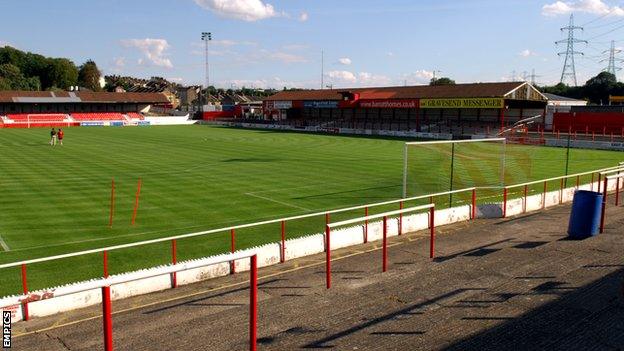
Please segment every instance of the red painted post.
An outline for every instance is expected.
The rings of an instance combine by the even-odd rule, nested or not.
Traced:
[[[435,215],[435,208],[431,206],[430,211],[430,220],[429,218],[430,224],[429,222],[430,230],[430,258],[433,259],[435,255],[434,256],[435,246],[435,223],[434,219]]]
[[[365,220],[364,235],[364,243],[367,243],[368,235],[368,219]],[[365,217],[368,217],[368,207],[365,207]]]
[[[382,272],[386,272],[387,270],[387,216],[383,216],[383,234],[382,255]]]
[[[593,191],[594,187],[594,174],[592,171],[591,176],[591,185],[590,190]]]
[[[258,284],[257,261],[257,255],[250,256],[250,322],[249,326],[250,328],[249,332],[250,340],[250,351],[257,351],[257,329],[258,307],[258,300],[257,296]]]
[[[602,182],[602,174],[600,173],[598,173],[598,191],[600,191],[600,186]]]
[[[525,185],[524,188],[524,197],[523,208],[523,212],[526,213],[527,211],[527,201],[528,189],[528,185]]]
[[[476,219],[476,188],[472,190],[472,201],[471,218],[472,220]]]
[[[433,204],[433,196],[430,196],[429,200],[430,198],[430,204]]]
[[[103,268],[104,278],[108,278],[109,275],[108,270],[108,257],[106,249],[104,252],[103,250]]]
[[[503,195],[503,202],[502,217],[505,218],[506,218],[507,207],[507,203],[508,189],[506,188],[504,188]]]
[[[26,295],[28,294],[27,277],[27,272],[25,263],[21,265],[22,286],[23,290],[23,294]],[[29,319],[28,302],[24,302],[22,306],[23,313],[23,317],[24,321],[28,321]]]
[[[603,196],[602,209],[600,225],[600,233],[603,233],[604,229],[605,217],[607,200],[608,190],[608,179],[606,176],[604,180]]]
[[[402,229],[403,225],[402,224],[403,214],[402,211],[399,215],[398,226],[399,226],[398,231],[398,235],[402,235]],[[399,204],[399,209],[402,210],[403,208],[403,204],[402,200]]]
[[[102,294],[102,312],[103,324],[104,346],[105,351],[113,351],[112,326],[112,313],[110,293],[110,286],[105,286],[101,288]]]
[[[620,194],[619,196],[620,190],[620,178],[616,178],[616,182],[615,205],[618,206],[619,206],[619,202]],[[619,173],[618,174],[619,176]]]
[[[326,225],[330,223],[330,214],[328,211],[325,215],[325,223]]]
[[[114,211],[115,193],[115,186],[114,179],[112,179],[111,186],[111,196],[110,207],[109,224],[109,228],[112,228],[113,222]]]
[[[576,178],[576,185],[577,191],[580,186],[580,176],[579,174]]]
[[[231,253],[234,253],[235,251],[235,229],[231,229],[230,231],[231,247]],[[230,268],[231,274],[234,274],[236,271],[236,263],[234,260],[230,262]]]
[[[176,239],[172,239],[172,243],[171,241],[172,247],[172,262],[174,265],[177,264],[177,246]],[[176,272],[173,272],[172,275],[172,288],[177,288],[177,276]]]
[[[131,224],[135,226],[135,222],[138,208],[139,204],[139,200],[141,189],[142,184],[142,180],[143,179],[139,178],[137,186],[137,190],[135,196],[135,200],[132,218]]]
[[[546,206],[546,201],[547,185],[547,181],[544,181],[543,194],[542,208],[543,210]]]
[[[559,204],[562,204],[563,202],[564,183],[564,179],[562,178],[560,181],[560,199]]]
[[[281,222],[281,253],[280,262],[283,263],[285,262],[285,222],[283,219]]]
[[[331,262],[330,241],[330,234],[331,230],[329,225],[326,225],[325,245],[326,247],[326,288],[329,289],[331,288]]]

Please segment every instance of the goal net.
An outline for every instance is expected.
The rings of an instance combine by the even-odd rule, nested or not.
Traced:
[[[409,142],[405,144],[404,159],[403,196],[410,197],[475,187],[496,187],[503,186],[505,181],[506,143],[504,138],[494,138],[490,139],[480,139],[445,141]]]

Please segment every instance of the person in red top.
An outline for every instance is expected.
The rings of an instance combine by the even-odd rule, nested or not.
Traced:
[[[63,143],[64,133],[62,129],[59,129],[58,134],[57,132],[58,141],[59,139],[59,143],[62,147]]]

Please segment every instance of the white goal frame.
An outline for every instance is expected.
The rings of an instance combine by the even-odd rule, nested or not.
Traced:
[[[502,179],[504,179],[505,164],[506,142],[506,138],[502,138],[497,138],[473,139],[451,140],[439,140],[433,141],[411,142],[406,142],[404,145],[403,170],[403,186],[402,197],[407,198],[408,159],[408,150],[410,145],[419,145],[442,144],[454,144],[465,143],[488,142],[502,142],[503,152],[503,156],[501,159]]]

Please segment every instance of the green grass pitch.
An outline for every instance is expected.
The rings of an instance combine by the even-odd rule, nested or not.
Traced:
[[[9,250],[0,249],[0,262],[5,263],[258,221],[399,198],[402,191],[403,149],[404,140],[249,130],[209,126],[170,126],[164,127],[108,128],[66,128],[65,145],[53,147],[47,144],[49,131],[45,129],[0,129],[0,237]],[[30,265],[28,269],[29,288],[33,290],[102,276],[102,254],[93,254],[80,257]],[[169,242],[108,253],[110,274],[171,262],[171,252]],[[200,257],[229,250],[229,231],[212,235],[178,241],[178,260]],[[575,171],[615,165],[624,158],[622,153],[614,152],[574,150]],[[280,240],[280,223],[237,231],[237,249]],[[287,238],[323,231],[324,217],[288,222]],[[19,268],[0,269],[0,296],[19,293],[21,286]],[[533,179],[562,175],[560,164],[538,163],[532,165]],[[538,159],[560,158],[561,150],[541,147],[526,147],[529,155],[539,155]],[[139,177],[143,182],[136,226],[130,225],[136,187]],[[114,177],[116,185],[116,208],[113,228],[108,227],[111,181]],[[333,216],[332,221],[364,215],[358,211]],[[373,213],[396,208],[379,207]],[[422,177],[441,177],[433,172]]]

